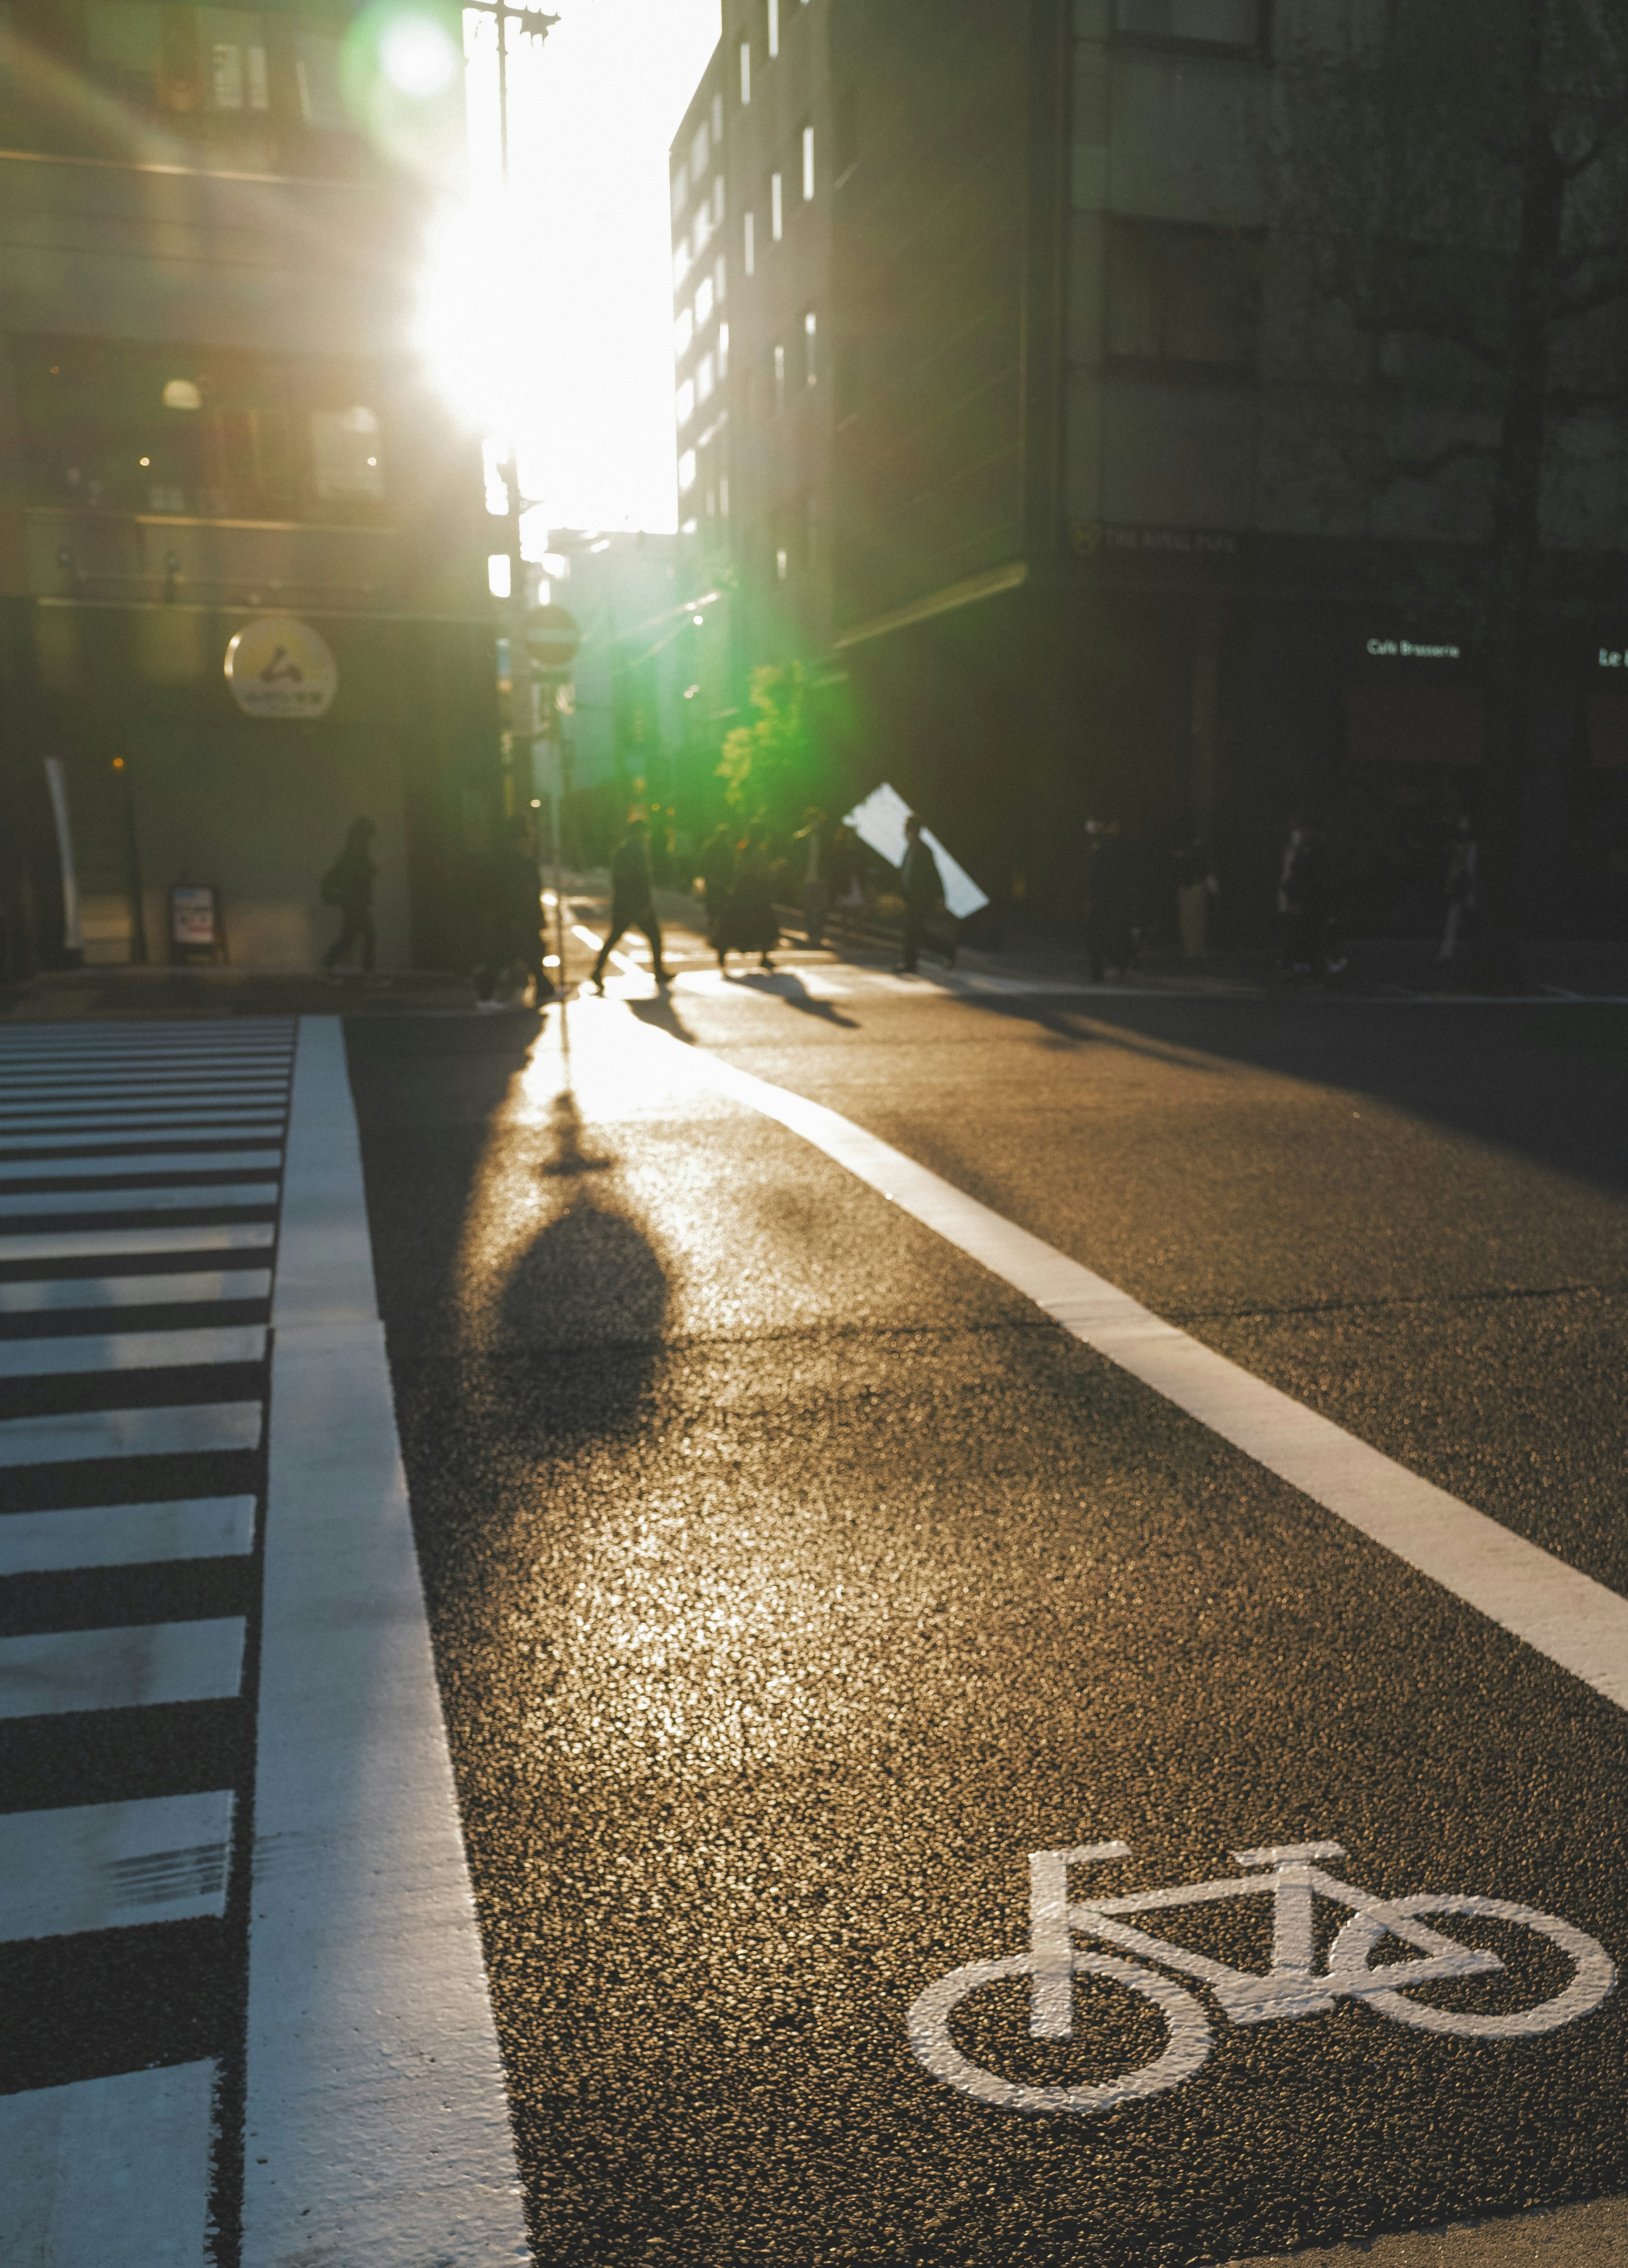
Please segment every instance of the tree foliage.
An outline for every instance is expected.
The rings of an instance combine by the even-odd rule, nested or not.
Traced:
[[[755,669],[752,679],[751,702],[757,713],[752,724],[733,729],[725,739],[719,770],[731,811],[745,822],[764,824],[775,836],[790,833],[810,804],[819,803],[824,784],[807,674],[799,662]]]

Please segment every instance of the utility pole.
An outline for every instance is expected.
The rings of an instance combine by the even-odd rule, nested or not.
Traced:
[[[507,610],[510,692],[510,756],[512,775],[521,745],[529,748],[534,735],[534,676],[525,640],[525,594],[521,534],[522,495],[519,478],[517,435],[513,431],[504,437],[507,453],[502,469],[507,503],[506,544],[510,563],[510,588]],[[509,6],[506,0],[466,0],[466,4],[494,19],[496,37],[501,188],[506,210],[510,191],[509,72],[510,35],[543,41],[560,18],[532,9]]]

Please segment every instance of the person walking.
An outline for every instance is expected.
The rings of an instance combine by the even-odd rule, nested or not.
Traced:
[[[517,814],[507,822],[495,862],[494,876],[494,909],[496,930],[495,968],[497,974],[517,966],[532,980],[534,1005],[540,1006],[554,995],[555,987],[545,967],[541,937],[540,882],[535,832],[528,814]],[[479,997],[490,998],[495,980],[480,972],[476,987]]]
[[[1477,899],[1478,847],[1470,819],[1463,815],[1459,821],[1450,850],[1445,880],[1447,907],[1445,926],[1437,960],[1440,964],[1452,964],[1463,931],[1470,926]]]
[[[772,875],[766,830],[760,827],[752,827],[742,845],[730,898],[714,942],[720,970],[727,970],[727,957],[730,951],[758,952],[762,970],[773,972],[771,954],[780,940],[774,904]]]
[[[1201,837],[1194,836],[1184,848],[1175,853],[1175,877],[1179,933],[1184,959],[1199,962],[1206,958],[1207,920],[1210,902],[1218,893],[1218,882],[1211,859]]]
[[[730,828],[721,823],[703,846],[697,863],[701,883],[708,941],[715,947],[735,880],[737,849]]]
[[[905,905],[905,934],[899,973],[915,973],[920,947],[935,915],[943,909],[945,900],[942,880],[930,846],[922,839],[921,821],[913,812],[906,821],[906,850],[901,870],[901,885]],[[945,967],[955,966],[956,946],[952,936],[944,951]]]
[[[362,971],[370,976],[375,968],[376,936],[372,913],[372,892],[378,871],[370,853],[370,844],[377,831],[374,821],[363,815],[352,821],[339,858],[321,879],[319,891],[323,903],[337,908],[342,916],[340,932],[320,963],[324,973],[331,975],[354,946],[359,944]]]
[[[612,895],[610,931],[601,946],[594,966],[591,982],[595,991],[603,995],[605,969],[610,955],[628,929],[638,928],[651,945],[655,981],[663,987],[671,981],[664,966],[662,933],[654,907],[647,825],[636,817],[629,821],[624,838],[612,858],[611,867]]]
[[[823,946],[825,924],[831,907],[830,881],[827,868],[829,857],[828,824],[824,814],[810,806],[795,840],[802,847],[803,865],[801,897],[806,941],[809,949],[818,949]]]
[[[1087,944],[1090,980],[1099,983],[1109,974],[1130,975],[1135,958],[1134,924],[1135,891],[1132,845],[1122,834],[1119,820],[1113,816],[1096,832],[1089,852]]]
[[[1289,975],[1315,976],[1326,984],[1345,974],[1349,961],[1338,950],[1334,933],[1334,861],[1324,829],[1316,823],[1300,818],[1292,824],[1280,882],[1279,903],[1285,927],[1285,963]]]

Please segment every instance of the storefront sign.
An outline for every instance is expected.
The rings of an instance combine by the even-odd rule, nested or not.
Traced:
[[[1127,526],[1078,522],[1070,525],[1070,540],[1075,550],[1084,557],[1104,553],[1131,553],[1142,556],[1237,556],[1241,547],[1237,534],[1223,530]]]
[[[332,704],[339,684],[336,661],[326,642],[312,628],[293,618],[271,616],[252,620],[231,639],[224,669],[234,701],[247,715],[276,718],[314,718],[324,715]]]
[[[1462,650],[1457,644],[1444,643],[1426,643],[1404,639],[1369,637],[1366,642],[1366,652],[1370,658],[1392,658],[1420,660],[1456,661],[1462,659]]]
[[[1621,669],[1626,666],[1624,650],[1603,647],[1598,648],[1598,665],[1601,668]]]

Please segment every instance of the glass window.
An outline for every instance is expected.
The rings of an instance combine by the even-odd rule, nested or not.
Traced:
[[[715,263],[714,276],[715,298],[720,304],[725,299],[727,289],[727,260],[721,254]]]
[[[185,130],[187,123],[269,113],[269,83],[263,18],[248,11],[152,5],[148,0],[89,0],[85,9],[86,54],[90,77],[130,108],[162,117],[172,130]]]
[[[743,107],[750,105],[752,98],[751,48],[750,42],[743,41],[740,47],[740,98]]]
[[[773,349],[773,401],[774,415],[779,416],[785,408],[787,366],[787,357],[784,344],[776,344]]]
[[[779,0],[766,0],[767,52],[772,59],[778,56],[780,47],[780,13]]]
[[[722,475],[719,482],[719,506],[721,517],[728,518],[730,514],[730,486],[728,475]]]
[[[771,225],[773,239],[777,242],[781,240],[783,233],[783,183],[781,173],[776,172],[771,175]]]
[[[711,239],[712,224],[709,206],[704,203],[698,209],[693,226],[692,239],[695,260],[700,260]]]
[[[708,124],[703,122],[692,141],[689,160],[689,171],[692,180],[699,183],[706,171],[710,153],[710,136]]]
[[[688,350],[693,334],[693,320],[690,308],[686,306],[680,311],[675,325],[675,353],[680,358]]]
[[[1222,232],[1121,221],[1111,228],[1109,263],[1109,347],[1111,357],[1126,360],[1240,369],[1254,366],[1258,299],[1256,251],[1251,243]]]
[[[302,27],[297,32],[295,65],[302,115],[306,126],[319,131],[349,131],[352,123],[341,96],[340,78],[341,42],[338,39]]]
[[[804,348],[804,375],[806,386],[812,387],[817,384],[818,372],[818,323],[816,313],[810,311],[805,313],[803,320]]]
[[[712,130],[715,145],[722,146],[723,134],[723,98],[722,92],[714,93],[712,100]]]
[[[715,367],[713,356],[709,353],[702,357],[697,372],[697,399],[703,403],[710,399],[715,388]]]
[[[1260,0],[1118,0],[1118,29],[1125,33],[1225,46],[1253,46],[1260,37]]]
[[[788,579],[789,562],[788,549],[783,545],[776,548],[775,557],[777,579],[783,582]]]
[[[812,124],[806,124],[802,131],[803,195],[805,202],[810,202],[815,195],[816,181],[815,163],[815,130]]]
[[[672,199],[671,205],[672,217],[676,221],[681,217],[687,202],[688,186],[687,169],[681,165],[675,172],[672,177]]]
[[[694,322],[698,328],[704,325],[710,320],[714,306],[714,286],[709,277],[703,280],[697,292],[694,303]]]
[[[678,486],[681,493],[687,493],[694,485],[697,475],[697,457],[693,449],[683,453],[678,460]]]
[[[490,595],[496,599],[506,600],[510,595],[511,579],[511,560],[507,553],[488,555],[488,588]]]
[[[689,273],[692,263],[688,241],[686,238],[681,240],[675,249],[673,267],[674,288],[676,291],[682,289]]]
[[[717,347],[718,374],[721,380],[727,376],[730,343],[730,330],[727,323],[720,323]]]
[[[373,411],[357,404],[341,411],[317,411],[310,414],[315,494],[323,502],[383,499],[385,490],[380,427]]]
[[[693,381],[687,379],[678,388],[676,407],[677,423],[680,429],[687,425],[693,415],[695,407],[695,387]]]
[[[723,176],[720,173],[715,180],[713,195],[713,217],[715,224],[722,225],[725,216],[725,185]]]
[[[749,211],[744,216],[744,268],[746,276],[751,277],[755,274],[755,230],[754,215]]]

